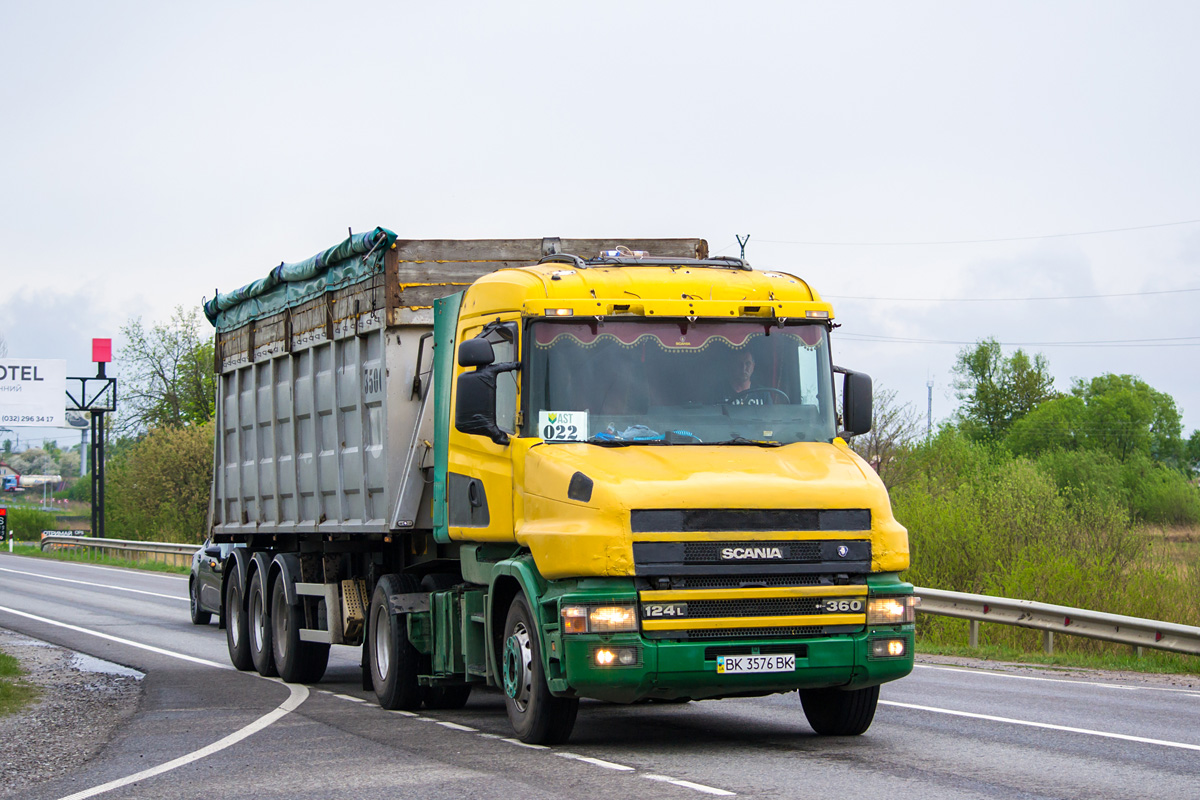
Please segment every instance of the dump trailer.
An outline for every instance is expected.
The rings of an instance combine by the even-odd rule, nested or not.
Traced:
[[[573,728],[581,697],[617,703],[697,700],[796,692],[810,726],[821,735],[860,735],[872,722],[881,683],[907,675],[913,666],[913,594],[900,574],[910,564],[906,530],[894,519],[884,485],[845,440],[871,428],[871,381],[867,375],[836,367],[831,355],[834,310],[804,280],[783,272],[754,270],[741,259],[710,256],[705,239],[404,240],[380,227],[299,263],[281,264],[259,281],[205,303],[205,312],[216,328],[217,419],[210,527],[214,541],[240,544],[225,563],[222,616],[232,664],[294,682],[318,681],[333,645],[361,646],[363,684],[388,709],[461,708],[475,688],[501,691],[516,735],[530,744],[565,741]]]

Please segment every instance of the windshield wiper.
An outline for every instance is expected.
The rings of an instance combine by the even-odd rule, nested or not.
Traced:
[[[705,444],[716,445],[742,445],[768,447],[777,447],[782,446],[782,442],[765,440],[756,440],[750,439],[740,436],[735,436],[726,440],[711,442],[705,442]]]
[[[602,437],[592,436],[584,442],[601,446],[615,447],[653,445],[661,446],[669,443],[662,439],[620,439],[608,437]]]

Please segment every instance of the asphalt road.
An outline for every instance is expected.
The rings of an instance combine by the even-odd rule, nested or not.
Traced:
[[[1107,677],[1065,678],[921,664],[911,677],[884,687],[875,723],[863,737],[823,739],[810,732],[795,696],[624,707],[584,701],[571,742],[552,748],[531,747],[512,740],[500,694],[478,691],[464,710],[411,713],[382,711],[360,687],[358,648],[335,647],[325,679],[311,687],[294,687],[229,668],[223,631],[189,623],[185,578],[0,554],[0,626],[145,672],[142,708],[98,756],[68,777],[35,786],[29,799],[87,796],[114,798],[522,798],[690,798],[733,795],[750,798],[814,798],[878,796],[892,798],[1145,798],[1200,799],[1200,681],[1175,685]],[[118,784],[99,795],[86,793],[111,782]]]

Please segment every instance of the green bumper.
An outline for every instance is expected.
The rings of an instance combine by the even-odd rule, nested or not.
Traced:
[[[551,667],[550,690],[556,694],[571,695],[627,704],[646,698],[668,699],[687,698],[696,699],[771,694],[807,688],[842,687],[849,689],[863,688],[907,676],[913,669],[914,625],[882,627],[852,634],[789,641],[749,639],[743,641],[687,642],[647,639],[637,634],[609,635],[558,635],[553,637]],[[744,674],[719,674],[717,655],[773,653],[788,647],[798,650],[794,671]],[[597,648],[638,647],[639,663],[632,666],[597,666],[594,655]],[[905,639],[905,654],[897,658],[875,658],[870,655],[872,639]]]

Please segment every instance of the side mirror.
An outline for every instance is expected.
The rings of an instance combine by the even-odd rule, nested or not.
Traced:
[[[498,427],[495,414],[496,396],[496,374],[485,368],[463,373],[457,378],[457,391],[455,425],[458,430],[468,434],[489,436],[496,444],[508,444],[508,435]]]
[[[458,365],[465,367],[486,367],[496,361],[492,345],[488,340],[481,338],[473,338],[464,341],[458,346]]]
[[[846,371],[843,387],[843,421],[845,428],[844,434],[854,435],[865,434],[871,430],[873,411],[873,397],[872,380],[868,374]]]

